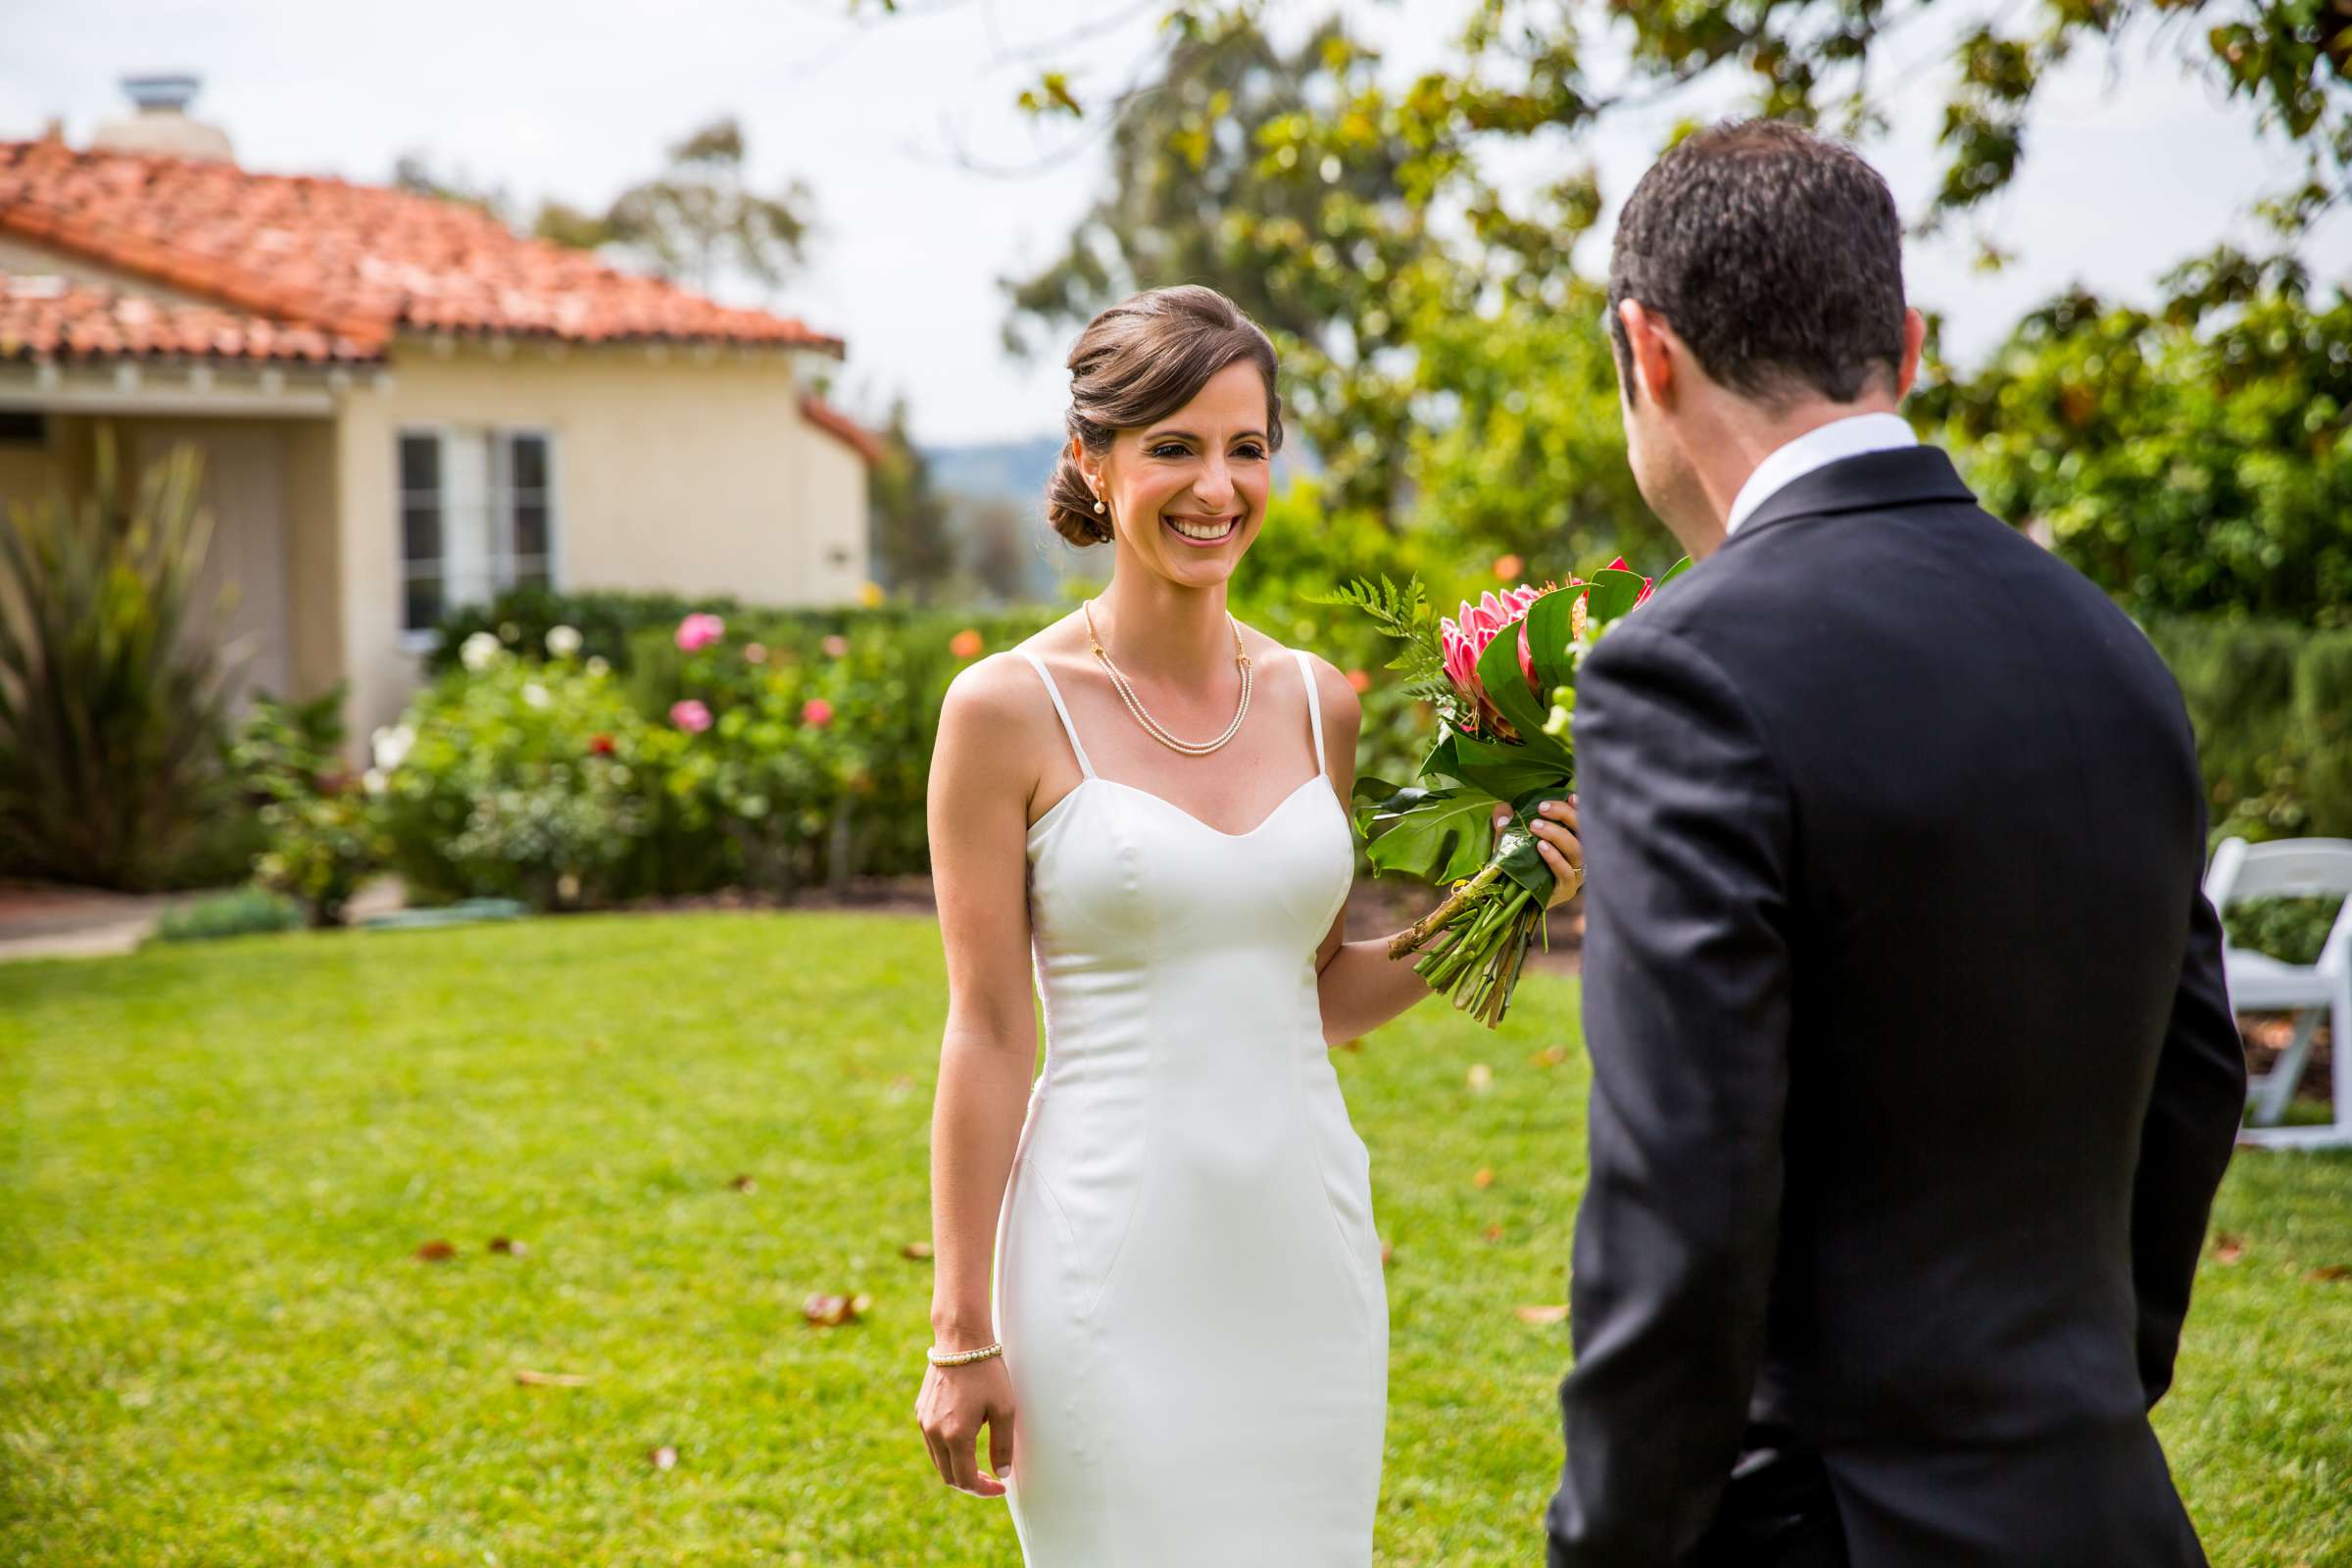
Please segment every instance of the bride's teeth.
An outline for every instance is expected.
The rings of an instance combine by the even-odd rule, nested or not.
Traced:
[[[1210,526],[1200,525],[1169,518],[1170,525],[1189,537],[1205,540],[1219,538],[1228,533],[1232,526],[1230,520]]]

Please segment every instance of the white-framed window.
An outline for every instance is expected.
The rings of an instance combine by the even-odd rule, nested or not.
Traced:
[[[403,428],[398,435],[399,542],[402,566],[402,631],[408,636],[427,632],[452,609],[485,603],[505,589],[524,585],[554,585],[556,545],[551,437],[542,429],[451,425]]]

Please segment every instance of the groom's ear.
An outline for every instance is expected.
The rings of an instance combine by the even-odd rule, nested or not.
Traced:
[[[1673,392],[1672,360],[1667,339],[1671,328],[1638,300],[1626,299],[1615,307],[1622,328],[1636,387],[1654,402],[1663,403]],[[1628,400],[1639,403],[1639,396]]]
[[[1924,315],[1917,308],[1908,308],[1905,313],[1903,353],[1897,375],[1896,399],[1898,403],[1908,395],[1915,381],[1923,354],[1926,326]]]

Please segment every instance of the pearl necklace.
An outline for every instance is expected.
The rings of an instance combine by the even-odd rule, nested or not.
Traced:
[[[1237,664],[1241,678],[1240,701],[1234,717],[1223,733],[1209,742],[1190,742],[1177,738],[1146,710],[1123,673],[1119,670],[1098,637],[1091,612],[1091,601],[1082,601],[1093,655],[1103,665],[1120,697],[1147,733],[1171,749],[1186,755],[1205,755],[1223,747],[1237,734],[1250,705],[1251,686],[1251,662],[1244,650],[1238,627],[1228,612],[1228,621],[1233,631]]]

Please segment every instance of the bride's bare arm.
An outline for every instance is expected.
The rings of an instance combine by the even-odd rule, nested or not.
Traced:
[[[927,826],[948,980],[948,1004],[931,1131],[935,1343],[949,1350],[972,1349],[991,1344],[990,1286],[996,1226],[1030,1090],[1037,1041],[1032,998],[1024,844],[1036,748],[1018,742],[1034,729],[1034,708],[1013,683],[1028,672],[1002,653],[959,673],[945,697],[928,784]],[[1001,1357],[928,1371],[916,1411],[942,1479],[978,1495],[998,1495],[1013,1451],[1010,1384]],[[989,1425],[993,1477],[978,1468],[975,1438],[982,1423]]]
[[[1350,942],[1346,939],[1346,909],[1344,905],[1318,949],[1319,992],[1324,1039],[1332,1046],[1370,1032],[1431,994],[1431,988],[1414,970],[1416,953],[1393,959],[1388,952],[1393,933]],[[1355,757],[1361,722],[1361,704],[1346,677],[1326,662],[1316,658],[1317,695],[1324,709],[1328,772],[1340,793],[1343,809],[1349,808],[1347,790],[1355,777]],[[1573,834],[1576,819],[1573,806],[1564,801],[1544,803],[1545,818],[1535,823],[1541,853],[1561,884],[1553,903],[1564,902],[1581,876],[1582,853]]]

